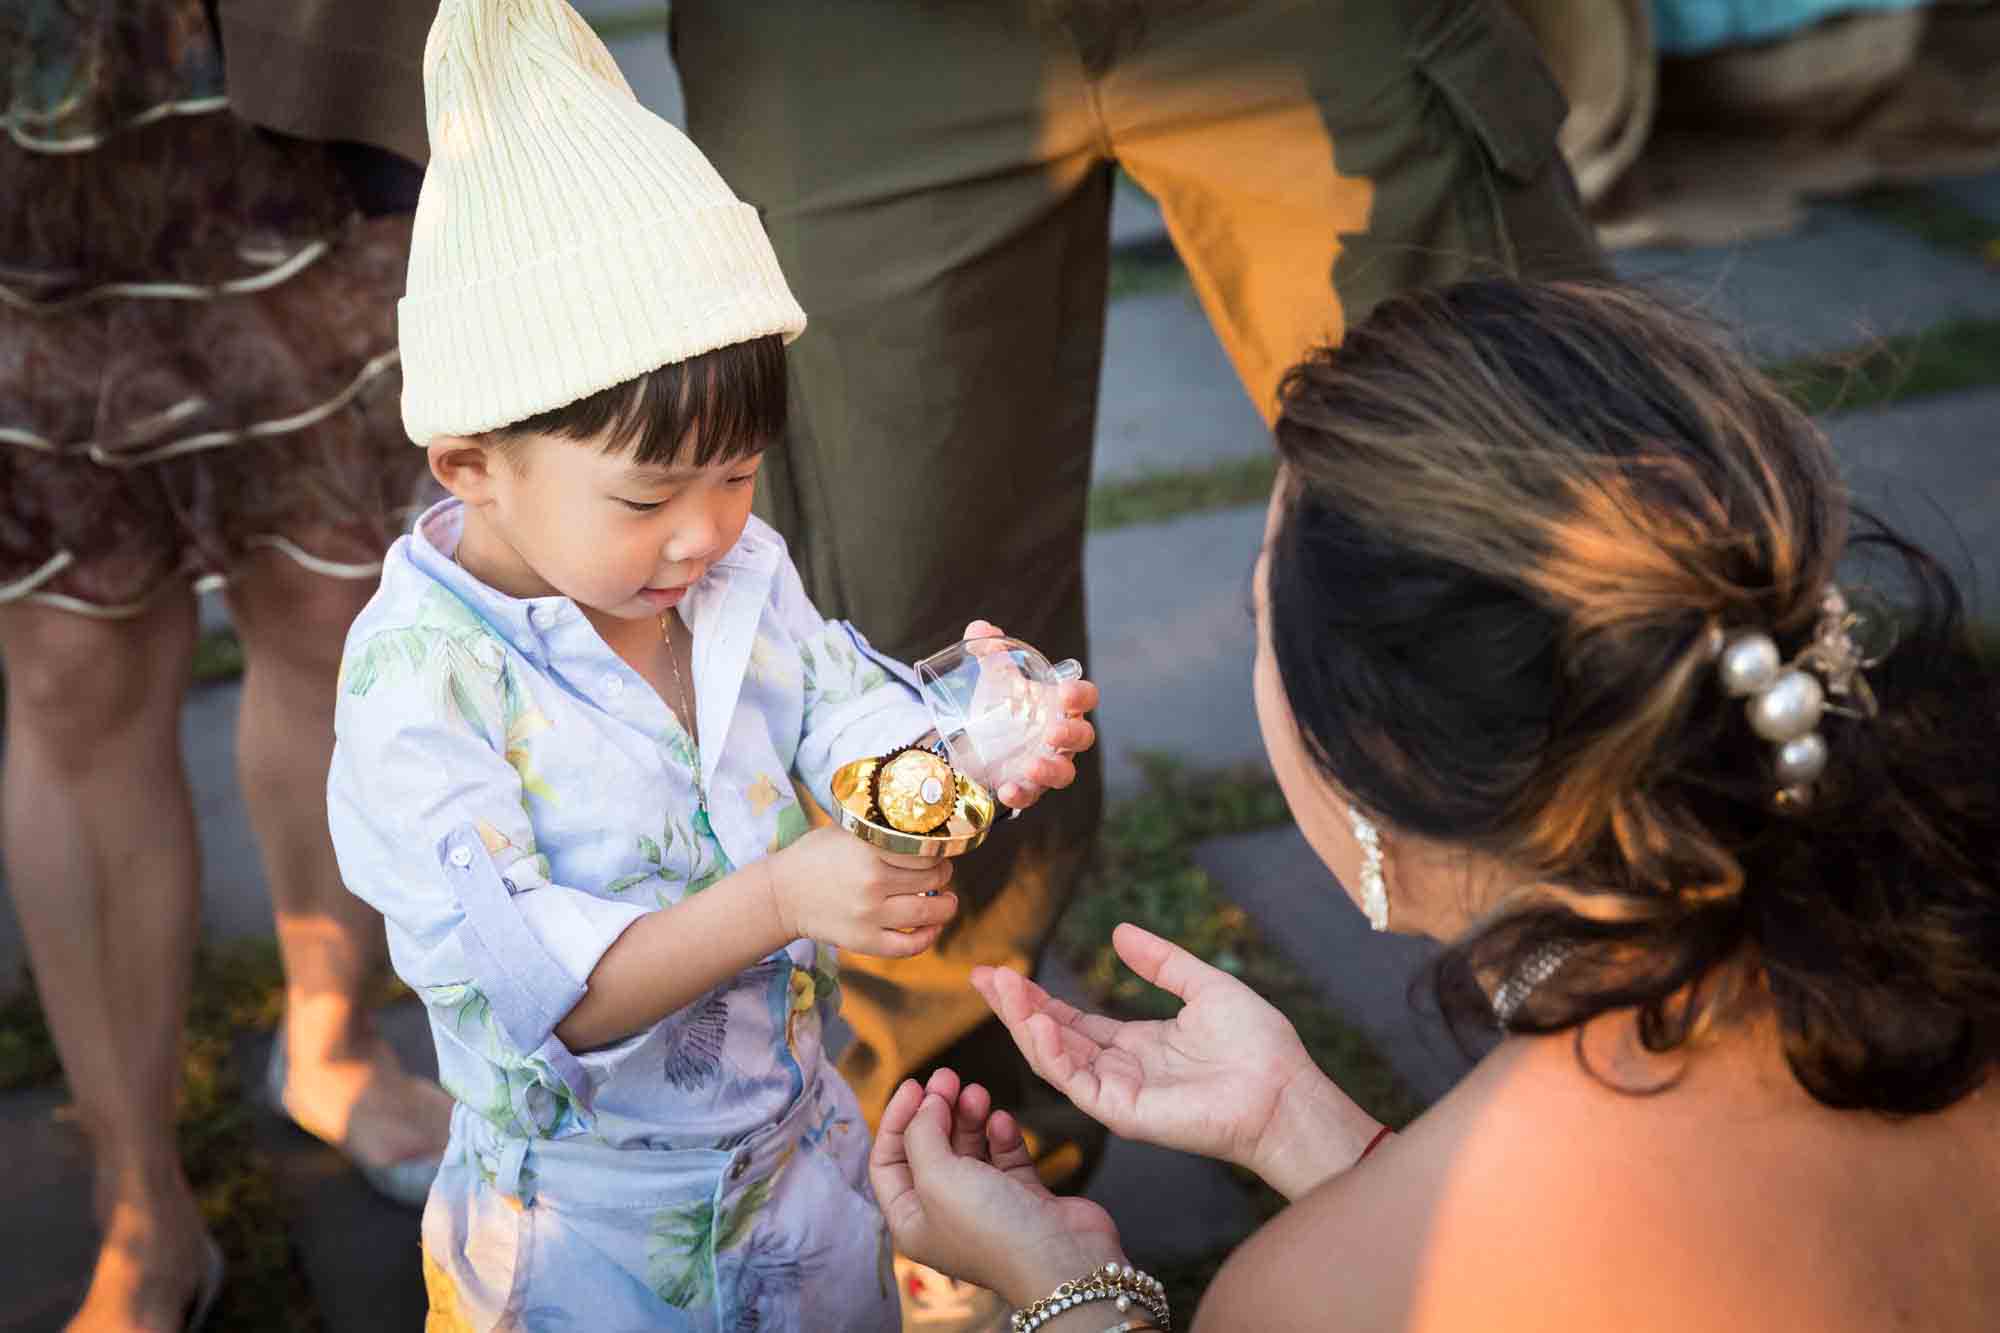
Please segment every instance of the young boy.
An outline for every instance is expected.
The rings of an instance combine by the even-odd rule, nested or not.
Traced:
[[[749,514],[762,449],[781,439],[786,397],[783,343],[804,327],[757,220],[678,133],[637,106],[598,39],[561,0],[444,0],[424,54],[432,160],[423,188],[401,321],[405,426],[449,492],[387,556],[381,590],[353,626],[343,667],[329,796],[333,835],[346,883],[385,915],[395,969],[428,1005],[443,1083],[457,1101],[451,1143],[425,1212],[422,1238],[433,1329],[876,1330],[898,1326],[886,1235],[865,1179],[866,1131],[851,1094],[821,1053],[821,1021],[837,996],[830,945],[893,957],[922,952],[956,911],[947,862],[891,861],[837,828],[808,832],[794,776],[824,804],[839,764],[918,740],[930,725],[901,665],[879,658],[853,629],[815,613],[778,537]],[[1000,797],[1018,808],[1074,775],[1057,757]],[[1090,725],[1072,717],[1049,736],[1070,752],[1092,743]],[[1063,703],[1084,712],[1096,691],[1078,682]]]

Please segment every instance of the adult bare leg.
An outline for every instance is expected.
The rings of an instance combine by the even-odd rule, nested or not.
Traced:
[[[192,803],[179,749],[179,708],[188,683],[196,625],[193,597],[173,589],[133,620],[103,621],[29,603],[0,607],[0,646],[7,677],[4,842],[8,880],[41,997],[81,1123],[93,1142],[102,1247],[74,1329],[176,1328],[203,1267],[202,1221],[177,1156],[174,1125],[187,990],[199,924],[199,863]]]
[[[340,878],[327,826],[325,792],[332,747],[336,676],[346,630],[375,587],[374,580],[349,580],[313,573],[273,550],[245,562],[233,573],[227,595],[248,662],[237,728],[240,784],[265,865],[286,977],[287,1107],[300,1125],[366,1163],[383,1165],[442,1151],[448,1136],[451,1101],[435,1083],[407,1075],[373,1023],[367,996],[386,959],[383,922],[373,909],[347,891]]]

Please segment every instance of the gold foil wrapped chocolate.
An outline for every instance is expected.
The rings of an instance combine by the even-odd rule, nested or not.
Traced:
[[[875,772],[884,760],[872,756],[847,762],[834,772],[830,784],[834,805],[829,812],[838,826],[880,850],[900,856],[929,858],[960,856],[980,846],[989,832],[1000,809],[991,794],[963,773],[955,773],[956,803],[944,826],[925,835],[902,832],[883,824],[873,798]]]
[[[873,776],[871,795],[880,822],[900,832],[926,836],[945,826],[952,814],[958,798],[957,776],[948,761],[928,750],[912,747],[895,751],[879,760]]]

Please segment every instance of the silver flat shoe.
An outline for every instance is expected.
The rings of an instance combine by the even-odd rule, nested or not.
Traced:
[[[341,1144],[334,1144],[370,1187],[385,1198],[406,1208],[421,1210],[425,1205],[431,1185],[441,1166],[442,1154],[407,1159],[385,1165],[372,1165],[357,1158]],[[292,1114],[283,1097],[288,1074],[288,1052],[282,1028],[273,1041],[265,1082],[266,1098],[272,1110],[308,1133]]]

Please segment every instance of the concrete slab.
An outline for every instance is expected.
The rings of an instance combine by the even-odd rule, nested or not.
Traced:
[[[1116,179],[1113,196],[1111,234],[1113,248],[1150,247],[1166,239],[1167,231],[1162,211],[1152,197],[1121,173]]]
[[[1752,354],[1761,361],[1827,353],[1926,328],[1946,320],[1971,317],[2000,318],[2000,273],[1976,260],[1929,247],[1909,232],[1833,204],[1814,208],[1797,233],[1720,248],[1626,250],[1612,255],[1619,276],[1680,296],[1739,330]]]
[[[1100,379],[1093,473],[1095,483],[1122,480],[1151,473],[1191,470],[1270,453],[1269,435],[1188,286],[1134,295],[1111,302],[1107,317],[1103,371]]]
[[[1959,578],[1972,614],[1989,620],[2000,616],[2000,388],[1992,388],[1841,415],[1824,423],[1856,499],[1925,547]]]
[[[2000,171],[1977,176],[1952,178],[1931,182],[1931,186],[1956,204],[1982,214],[2000,224]]]
[[[426,1304],[419,1267],[419,1213],[398,1207],[375,1194],[339,1153],[265,1108],[258,1090],[250,1117],[254,1146],[271,1161],[278,1191],[327,1333],[374,1333],[383,1328],[416,1328],[422,1324]],[[89,1144],[69,1111],[66,1090],[46,1087],[0,1096],[0,1137],[8,1172],[5,1207],[0,1210],[0,1251],[10,1255],[12,1280],[0,1286],[0,1327],[24,1333],[59,1333],[82,1295],[95,1255],[98,1235],[90,1204],[91,1160]],[[434,1059],[421,1005],[409,1001],[380,1011],[382,1028],[410,1068],[435,1073]],[[266,1034],[244,1034],[233,1044],[232,1059],[241,1087],[262,1090],[270,1040]]]
[[[368,1333],[387,1328],[412,1329],[422,1326],[427,1305],[420,1268],[420,1212],[398,1206],[374,1192],[341,1154],[262,1105],[260,1100],[252,1127],[256,1145],[270,1161],[280,1199],[291,1222],[292,1236],[319,1309],[323,1333]],[[435,1076],[435,1059],[424,1010],[413,1000],[390,1006],[377,1013],[382,1029],[408,1068]],[[235,1042],[231,1055],[242,1087],[262,1090],[271,1040],[266,1034],[246,1034]]]
[[[1108,788],[1114,800],[1138,791],[1141,775],[1133,756],[1136,751],[1167,751],[1201,767],[1263,760],[1249,687],[1254,648],[1249,579],[1262,533],[1263,508],[1248,507],[1187,516],[1170,522],[1098,534],[1089,540],[1085,567],[1091,637],[1090,674],[1104,689],[1098,716]]]
[[[1272,944],[1308,977],[1336,1010],[1366,1032],[1416,1093],[1429,1102],[1450,1089],[1468,1068],[1422,990],[1413,1004],[1411,985],[1436,951],[1432,943],[1400,935],[1376,935],[1294,826],[1209,841],[1197,849],[1196,860],[1228,897],[1242,907]]]
[[[0,1252],[9,1255],[8,1280],[0,1283],[0,1327],[20,1333],[58,1333],[75,1310],[94,1261],[98,1242],[91,1201],[92,1164],[89,1145],[79,1126],[66,1113],[68,1095],[58,1087],[0,1095],[0,1159],[6,1162],[5,1208],[0,1208]]]

